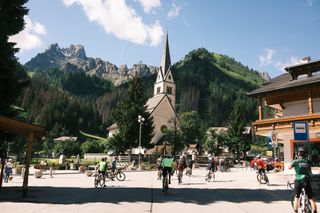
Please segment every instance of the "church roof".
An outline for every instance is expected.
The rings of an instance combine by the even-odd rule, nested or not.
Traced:
[[[146,102],[147,108],[147,110],[151,113],[157,106],[165,96],[165,94],[160,94],[155,96],[154,96],[148,99],[147,104]]]
[[[171,65],[171,62],[169,48],[168,37],[168,33],[167,33],[165,41],[164,46],[160,67],[162,71],[162,76],[164,77],[167,73]]]

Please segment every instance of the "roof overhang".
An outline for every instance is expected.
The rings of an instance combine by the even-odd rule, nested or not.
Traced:
[[[10,118],[4,116],[0,116],[0,130],[11,133],[17,135],[21,136],[25,136],[28,137],[32,132],[34,135],[34,137],[36,137],[40,138],[45,135],[45,129],[44,127],[28,123],[18,120]]]

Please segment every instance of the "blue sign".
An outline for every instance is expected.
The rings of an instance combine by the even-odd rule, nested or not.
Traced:
[[[300,122],[295,122],[293,123],[294,135],[294,140],[307,140],[309,139],[308,122],[304,122],[303,120],[302,122],[298,121]]]

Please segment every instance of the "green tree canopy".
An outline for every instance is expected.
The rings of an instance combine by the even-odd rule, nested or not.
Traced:
[[[19,49],[15,48],[14,49],[15,43],[8,41],[9,37],[18,33],[24,28],[24,15],[27,15],[28,11],[24,5],[28,0],[18,0],[12,1],[4,0],[0,0],[0,65],[0,114],[8,114],[10,111],[10,105],[14,102],[17,97],[19,93],[19,89],[18,78],[17,73],[21,68],[17,61],[15,54]]]
[[[134,147],[138,147],[139,143],[139,130],[138,115],[141,115],[145,119],[142,125],[141,140],[141,145],[144,147],[149,148],[152,146],[150,142],[153,136],[154,125],[153,124],[153,119],[150,114],[147,110],[146,104],[147,98],[144,93],[142,85],[142,79],[136,75],[129,83],[128,89],[122,97],[117,104],[113,114],[114,122],[119,126],[119,132],[116,137],[112,140],[110,140],[110,143],[117,152],[123,152]]]
[[[245,121],[245,109],[244,111],[245,106],[244,102],[241,101],[241,98],[238,98],[235,103],[233,110],[230,115],[229,119],[229,123],[227,140],[227,144],[231,149],[237,156],[238,161],[239,163],[240,155],[251,149],[250,148],[249,140],[245,139],[244,134],[244,129],[246,124]]]
[[[182,137],[183,141],[187,144],[196,144],[194,143],[200,144],[204,136],[204,133],[201,127],[201,122],[196,111],[191,111],[189,112],[185,112],[181,114],[181,127]]]

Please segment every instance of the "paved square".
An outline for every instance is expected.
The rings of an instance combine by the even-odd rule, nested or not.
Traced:
[[[261,185],[257,182],[255,172],[250,170],[232,168],[231,172],[225,173],[217,172],[215,181],[209,183],[205,182],[205,169],[194,169],[192,177],[183,176],[183,182],[180,186],[175,175],[172,180],[167,197],[161,191],[161,183],[156,177],[157,171],[130,172],[126,172],[127,177],[125,181],[113,181],[107,182],[107,188],[93,188],[93,177],[88,177],[82,173],[57,171],[51,179],[48,174],[37,180],[34,176],[29,176],[29,189],[27,198],[21,198],[22,177],[14,176],[13,182],[4,185],[4,187],[0,192],[0,213],[23,213],[34,212],[38,213],[47,212],[114,212],[112,213],[128,212],[132,213],[139,212],[151,212],[155,213],[166,212],[199,212],[203,213],[208,212],[217,212],[222,213],[226,212],[271,213],[279,212],[283,213],[292,212],[290,201],[291,189],[287,189],[286,184],[287,179],[280,173],[269,173],[270,185]],[[319,190],[315,193],[319,196]]]

